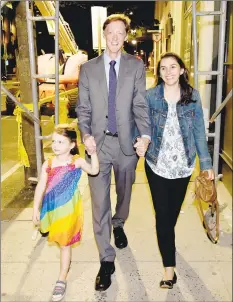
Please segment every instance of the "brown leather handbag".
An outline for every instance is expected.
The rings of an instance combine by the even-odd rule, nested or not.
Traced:
[[[196,196],[203,201],[208,203],[212,203],[216,201],[217,197],[217,193],[214,181],[211,180],[207,178],[208,176],[208,172],[206,171],[201,171],[199,175],[199,176],[196,177],[195,185],[196,183]]]
[[[208,237],[213,243],[217,243],[219,239],[219,206],[217,198],[217,193],[215,185],[215,181],[208,179],[208,172],[206,171],[201,171],[199,175],[199,176],[196,177],[195,184],[195,194],[198,201],[199,206],[203,221],[203,225],[207,232]],[[209,207],[205,214],[202,205],[202,201],[209,203]]]

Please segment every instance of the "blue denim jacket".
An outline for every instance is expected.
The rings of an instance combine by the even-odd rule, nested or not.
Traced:
[[[188,166],[190,167],[194,161],[197,153],[200,161],[200,166],[201,170],[212,169],[212,161],[208,151],[204,124],[203,113],[200,96],[197,90],[193,89],[192,99],[197,101],[194,103],[190,103],[186,105],[182,105],[178,102],[176,107],[177,109],[177,114],[183,140]],[[164,85],[162,84],[148,90],[147,93],[146,98],[148,102],[150,114],[152,131],[152,136],[150,145],[146,154],[146,159],[147,159],[156,165],[161,145],[165,125],[168,111],[168,104],[164,98]]]

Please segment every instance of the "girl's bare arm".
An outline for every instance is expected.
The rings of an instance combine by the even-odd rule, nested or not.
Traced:
[[[95,153],[91,155],[91,163],[89,163],[85,160],[83,158],[79,158],[76,160],[77,164],[78,168],[79,167],[84,171],[89,174],[94,175],[98,174],[99,172],[99,159],[98,161],[97,153]]]
[[[39,180],[35,190],[34,201],[34,208],[35,210],[39,210],[40,204],[43,197],[47,182],[48,175],[47,174],[46,170],[48,166],[48,162],[46,161],[42,166],[42,168]]]

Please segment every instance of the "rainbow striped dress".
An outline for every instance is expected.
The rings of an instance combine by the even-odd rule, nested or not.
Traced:
[[[40,215],[40,229],[41,233],[48,233],[48,242],[55,242],[62,246],[69,246],[80,241],[83,227],[83,207],[80,192],[78,188],[78,183],[80,179],[82,171],[81,168],[76,168],[74,162],[78,155],[74,155],[71,163],[65,166],[59,166],[52,168],[52,157],[48,161],[48,169],[47,167],[48,178],[47,185],[42,204]]]

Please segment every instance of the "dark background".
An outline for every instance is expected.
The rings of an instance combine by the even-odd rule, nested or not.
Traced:
[[[131,20],[131,28],[133,29],[138,27],[153,28],[154,16],[154,1],[125,1],[127,2],[119,1],[79,1],[60,1],[60,11],[65,21],[68,22],[73,33],[77,44],[80,49],[87,51],[89,59],[90,59],[98,55],[97,52],[92,49],[92,35],[91,12],[91,6],[102,6],[107,7],[107,15],[115,13],[125,13]],[[54,53],[54,38],[48,35],[47,27],[45,22],[37,22],[36,26],[38,35],[37,41],[38,55],[41,55],[41,48],[47,53]],[[147,55],[152,51],[153,45],[152,40],[147,38],[142,41],[144,42],[138,43],[137,51],[144,50]],[[130,43],[125,43],[124,47],[127,52],[134,54],[135,47]],[[132,16],[129,12],[133,12]]]

